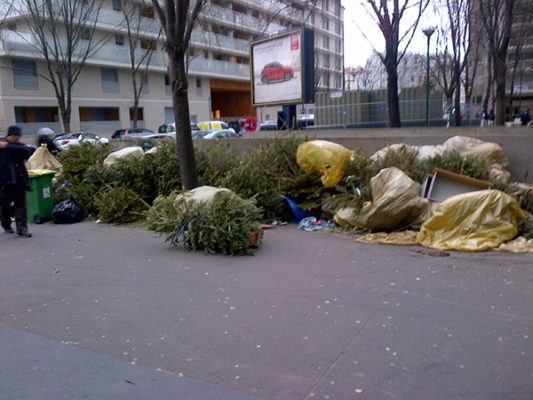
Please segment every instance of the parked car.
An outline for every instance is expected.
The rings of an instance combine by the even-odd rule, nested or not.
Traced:
[[[106,145],[109,143],[109,139],[101,137],[92,133],[84,132],[77,132],[73,133],[64,133],[56,135],[53,140],[54,143],[59,150],[67,150],[69,147],[77,145],[81,143],[90,143],[96,145]]]
[[[314,114],[302,114],[297,117],[297,128],[300,129],[304,129],[308,126],[313,126],[314,124]]]
[[[205,121],[197,123],[198,127],[202,130],[226,130],[231,129],[235,134],[235,130],[229,126],[226,122],[222,121]]]
[[[161,133],[176,132],[175,123],[165,123],[167,124],[160,125],[157,132]],[[191,122],[191,132],[198,131],[201,129],[197,126],[197,124]]]
[[[215,130],[211,132],[210,132],[203,136],[203,139],[213,139],[232,138],[236,138],[240,137],[234,130],[230,128],[231,129],[225,129]]]
[[[261,72],[261,82],[264,84],[268,84],[272,81],[287,81],[291,80],[294,76],[294,71],[292,67],[288,66],[284,66],[278,62],[272,62],[264,66]]]
[[[172,139],[176,137],[176,136],[175,132],[163,133],[157,133],[154,132],[150,133],[132,133],[122,137],[122,140],[128,140],[149,139],[165,139],[169,138]]]
[[[228,125],[240,136],[242,136],[243,132],[245,131],[244,124],[246,120],[247,119],[241,118],[243,119],[233,120],[228,122]]]
[[[260,131],[277,131],[278,129],[278,125],[276,121],[262,121],[264,122],[260,122],[258,127],[257,130]]]
[[[149,129],[143,128],[128,128],[126,129],[121,129],[117,130],[111,135],[111,139],[121,139],[125,137],[126,136],[133,134],[154,134],[155,132]]]

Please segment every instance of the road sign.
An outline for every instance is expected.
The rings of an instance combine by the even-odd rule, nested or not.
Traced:
[[[246,131],[255,131],[257,127],[257,122],[252,118],[248,118],[244,123],[244,127]]]

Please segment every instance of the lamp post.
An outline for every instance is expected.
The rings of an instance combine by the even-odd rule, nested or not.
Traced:
[[[427,58],[426,81],[426,126],[430,127],[430,110],[429,105],[430,83],[430,39],[435,30],[435,27],[429,27],[425,29],[424,28],[423,32],[427,37]]]

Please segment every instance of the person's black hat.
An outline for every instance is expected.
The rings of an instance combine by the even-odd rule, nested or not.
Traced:
[[[9,126],[7,132],[7,136],[17,135],[21,136],[22,135],[22,131],[20,127],[15,125],[11,125],[13,126]]]

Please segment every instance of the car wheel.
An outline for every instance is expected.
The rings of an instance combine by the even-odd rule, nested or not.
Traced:
[[[284,80],[286,81],[290,81],[288,80],[292,79],[292,76],[290,72],[286,72],[284,76]]]
[[[42,224],[44,221],[44,219],[42,215],[37,213],[37,214],[34,215],[33,218],[35,224]]]
[[[262,78],[262,83],[266,85],[267,84],[269,84],[269,79],[267,75],[264,75]]]

